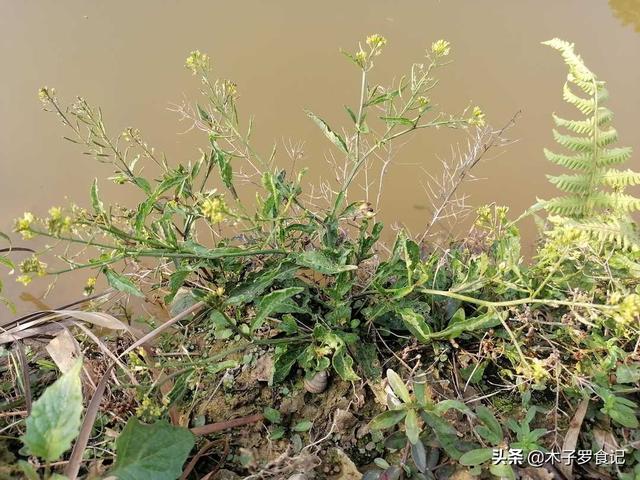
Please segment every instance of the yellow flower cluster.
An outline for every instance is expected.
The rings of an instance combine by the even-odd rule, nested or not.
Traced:
[[[190,55],[186,58],[185,67],[190,70],[191,70],[194,75],[199,72],[207,72],[210,68],[210,60],[208,55],[204,54],[197,50],[190,52]]]
[[[475,106],[472,111],[472,114],[468,121],[470,125],[475,125],[481,127],[485,125],[485,115],[481,109],[477,106]]]
[[[62,216],[62,209],[58,207],[53,207],[49,209],[49,217],[47,220],[47,224],[49,233],[55,236],[58,236],[69,231],[72,225],[72,220],[70,216]]]
[[[431,52],[434,56],[439,57],[443,57],[449,55],[451,47],[449,42],[445,40],[441,39],[432,43],[431,48]]]
[[[202,215],[206,218],[212,223],[219,223],[223,221],[228,210],[227,206],[222,196],[218,196],[211,198],[206,198],[202,203],[200,208]]]
[[[34,274],[40,277],[46,275],[46,269],[47,265],[39,260],[34,254],[31,257],[24,260],[20,263],[19,267],[20,271],[23,275],[19,276],[16,281],[26,286],[32,281],[32,277]]]
[[[33,238],[33,234],[31,231],[31,226],[35,219],[34,215],[29,212],[25,212],[22,218],[16,219],[14,230],[17,232],[21,233],[23,239],[28,239]]]
[[[46,103],[50,101],[51,99],[55,97],[55,89],[51,88],[45,86],[45,87],[40,88],[38,91],[38,97],[41,102]]]
[[[373,50],[377,50],[381,48],[386,45],[387,41],[387,39],[383,36],[379,34],[375,34],[368,36],[366,40],[367,45]],[[379,54],[379,52],[375,54]]]
[[[86,282],[85,286],[83,290],[83,294],[86,296],[90,295],[94,292],[96,284],[96,277],[89,277]]]

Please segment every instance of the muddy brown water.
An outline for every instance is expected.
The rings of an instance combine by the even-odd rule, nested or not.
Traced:
[[[640,1],[636,0],[519,0],[466,0],[342,1],[302,2],[294,0],[226,2],[85,1],[49,2],[1,0],[0,5],[0,57],[3,67],[0,81],[0,231],[11,231],[13,219],[26,210],[43,215],[51,205],[65,205],[71,200],[86,205],[91,179],[109,177],[110,169],[83,156],[75,146],[61,140],[64,130],[51,115],[42,112],[36,93],[41,85],[55,86],[60,97],[69,100],[79,94],[102,107],[112,133],[131,125],[140,128],[150,143],[166,153],[171,162],[197,159],[199,145],[206,146],[206,139],[194,133],[179,134],[185,128],[167,108],[170,103],[197,97],[197,83],[182,66],[187,53],[196,48],[211,54],[217,74],[237,81],[241,94],[241,114],[255,114],[256,145],[267,153],[273,142],[304,140],[305,157],[299,165],[309,167],[311,179],[332,175],[324,157],[329,147],[319,132],[302,111],[310,107],[337,128],[348,123],[342,105],[356,103],[358,74],[338,52],[338,48],[351,49],[369,33],[381,33],[390,40],[383,56],[378,59],[373,79],[383,83],[405,72],[431,42],[443,37],[453,43],[452,65],[440,73],[441,83],[432,98],[448,112],[459,111],[471,102],[481,105],[492,125],[502,125],[519,109],[523,113],[509,136],[518,140],[500,155],[482,164],[475,173],[484,179],[464,188],[473,206],[493,202],[510,206],[516,216],[540,197],[549,197],[553,192],[544,175],[553,171],[541,154],[543,146],[551,146],[552,111],[565,111],[560,93],[566,70],[557,54],[539,42],[557,36],[575,42],[591,68],[609,83],[612,110],[622,143],[640,151],[637,111],[640,104]],[[466,142],[463,132],[427,132],[418,133],[398,154],[397,163],[387,176],[380,214],[386,224],[402,224],[416,232],[427,222],[427,205],[419,167],[435,172],[452,142]],[[46,300],[40,300],[48,282],[36,279],[25,292],[2,270],[5,293],[16,301],[20,312],[77,299],[83,279],[62,279]],[[128,204],[136,200],[130,191],[101,181],[104,200]],[[522,229],[528,244],[535,239],[533,222],[523,222]],[[630,166],[639,169],[638,155]]]

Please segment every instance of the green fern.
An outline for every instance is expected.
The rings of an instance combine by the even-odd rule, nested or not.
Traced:
[[[574,44],[556,38],[542,43],[559,51],[569,69],[563,92],[564,100],[578,109],[586,118],[578,120],[569,120],[553,115],[556,126],[569,132],[562,133],[554,129],[553,136],[557,143],[568,150],[571,154],[559,154],[546,149],[543,153],[550,162],[577,172],[548,177],[551,183],[567,195],[540,202],[544,208],[552,214],[568,217],[571,223],[600,241],[609,241],[625,247],[638,243],[636,228],[628,214],[640,210],[640,199],[624,193],[626,187],[640,185],[640,174],[631,170],[623,170],[615,167],[630,159],[632,149],[609,147],[617,141],[617,131],[609,125],[614,114],[602,104],[609,98],[604,81],[598,80],[595,74],[588,69],[580,56],[574,52]]]

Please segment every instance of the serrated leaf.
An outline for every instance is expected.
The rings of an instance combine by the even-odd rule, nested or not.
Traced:
[[[398,410],[390,410],[382,413],[373,418],[369,424],[369,428],[372,430],[382,430],[390,428],[394,426],[404,419],[407,413],[407,411],[403,409]]]
[[[165,421],[159,421],[150,425],[143,424],[133,417],[128,422],[116,441],[116,453],[117,457],[115,465],[109,474],[115,476],[120,480],[176,480],[181,474],[183,465],[195,442],[193,434],[184,428],[172,426]]]
[[[320,251],[313,250],[309,251],[305,251],[294,256],[296,263],[300,266],[305,267],[327,275],[335,275],[344,272],[357,269],[357,266],[353,265],[342,265],[334,260],[325,253]]]
[[[289,287],[282,289],[273,291],[263,297],[260,302],[256,316],[252,321],[251,326],[251,330],[254,331],[258,330],[262,325],[268,316],[284,303],[286,301],[295,295],[305,290],[301,287]]]
[[[341,345],[334,353],[332,360],[333,367],[340,377],[345,381],[358,381],[360,378],[353,369],[353,359],[347,352],[345,347]]]
[[[144,297],[144,295],[133,282],[126,277],[117,273],[113,270],[106,267],[102,270],[110,286],[116,289],[125,293],[140,297]]]
[[[322,131],[327,138],[342,151],[348,154],[348,148],[346,143],[342,137],[333,131],[325,121],[316,115],[312,112],[307,110],[306,113],[318,126]]]
[[[34,402],[31,413],[26,420],[26,432],[21,438],[30,453],[49,462],[58,460],[64,452],[68,450],[79,432],[81,423],[82,403],[82,390],[80,376],[82,361],[77,360],[74,366],[44,391],[40,398]]]
[[[406,327],[420,342],[425,343],[429,342],[432,332],[423,315],[420,314],[409,308],[400,308],[398,311]]]

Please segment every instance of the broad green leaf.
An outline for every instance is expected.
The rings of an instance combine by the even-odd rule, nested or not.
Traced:
[[[503,441],[503,435],[502,428],[500,424],[489,408],[482,406],[476,407],[476,414],[478,419],[484,424],[476,427],[477,433],[486,441],[493,445],[498,445]]]
[[[251,330],[254,331],[258,330],[262,325],[268,316],[286,301],[295,295],[305,290],[301,287],[289,287],[282,289],[273,291],[263,297],[260,302],[256,316],[252,321],[251,326]]]
[[[473,416],[473,412],[461,401],[449,399],[450,400],[444,400],[437,403],[434,409],[435,413],[442,414],[451,409],[456,410],[469,416]]]
[[[117,273],[113,270],[107,267],[106,266],[103,270],[109,284],[111,286],[117,290],[121,291],[125,293],[135,295],[133,296],[143,297],[144,295],[133,282],[124,276]]]
[[[640,365],[633,364],[631,365],[619,365],[616,370],[616,383],[635,383],[640,382]]]
[[[58,460],[64,452],[68,450],[79,432],[83,405],[80,375],[82,362],[79,358],[72,368],[44,391],[40,398],[34,402],[31,413],[26,420],[26,432],[21,438],[31,455],[34,455],[49,462]]]
[[[458,460],[461,465],[468,466],[473,466],[482,464],[488,461],[492,458],[493,452],[493,448],[481,448],[469,451],[463,454]]]
[[[369,428],[372,430],[382,430],[390,428],[397,424],[404,419],[407,414],[407,410],[401,409],[399,410],[390,410],[382,413],[373,418],[369,424]]]
[[[314,250],[310,250],[295,255],[295,261],[300,266],[311,269],[320,273],[328,275],[335,275],[343,272],[357,269],[357,266],[353,265],[343,265],[338,263],[323,252]]]
[[[505,464],[492,464],[489,468],[490,472],[495,476],[502,479],[511,480],[515,480],[515,474],[511,465]]]
[[[428,469],[427,461],[426,450],[422,441],[418,441],[411,446],[411,452],[412,458],[419,472],[423,473]]]
[[[388,368],[387,372],[387,379],[389,384],[393,390],[397,397],[405,403],[411,403],[412,400],[408,389],[403,381],[399,375],[394,371]]]
[[[409,308],[402,308],[397,310],[407,328],[421,343],[428,343],[432,334],[431,329],[425,320],[424,316]]]
[[[348,148],[346,143],[343,138],[339,135],[332,131],[328,124],[323,120],[312,112],[307,110],[306,113],[316,124],[322,131],[327,138],[342,151],[348,154]]]
[[[116,462],[109,474],[115,476],[120,480],[176,480],[181,474],[183,465],[195,442],[193,434],[184,428],[172,426],[165,421],[159,421],[150,425],[143,424],[133,417],[128,422],[116,441]]]
[[[360,378],[353,369],[353,359],[347,352],[345,346],[341,346],[333,352],[332,363],[335,370],[344,381],[355,381],[360,379]]]
[[[303,352],[303,348],[296,345],[278,345],[275,350],[274,357],[274,364],[273,383],[277,384],[283,381],[290,373],[291,369]]]
[[[165,302],[170,303],[173,299],[178,291],[178,289],[182,287],[186,279],[192,271],[188,270],[177,270],[170,275],[169,280],[169,294],[165,296]]]
[[[298,432],[304,432],[309,431],[312,427],[313,423],[311,421],[307,420],[303,420],[294,425],[292,429],[292,430]]]
[[[229,293],[229,297],[225,302],[226,305],[235,306],[251,302],[260,297],[264,291],[272,285],[275,281],[292,277],[299,268],[295,265],[288,263],[277,265],[255,273],[249,276],[244,282],[232,289]]]
[[[406,433],[407,437],[412,445],[413,445],[419,442],[420,428],[418,424],[418,417],[416,411],[413,409],[408,409],[407,414],[405,418],[405,425]]]
[[[280,423],[282,420],[282,416],[280,412],[280,411],[270,407],[266,407],[263,412],[265,419],[272,423]]]

